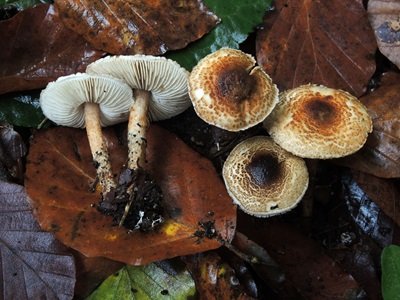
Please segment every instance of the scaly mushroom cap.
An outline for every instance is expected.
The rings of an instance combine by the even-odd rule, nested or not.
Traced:
[[[230,131],[235,131],[244,130],[253,126],[263,121],[270,113],[277,103],[278,99],[278,89],[271,79],[256,63],[255,59],[250,55],[246,54],[239,50],[224,48],[221,49],[205,57],[195,66],[190,75],[189,80],[189,94],[196,112],[198,116],[208,123]]]
[[[325,159],[345,156],[354,153],[364,145],[368,135],[372,130],[372,120],[363,104],[356,98],[345,91],[332,89],[319,85],[304,85],[280,94],[280,102],[263,124],[276,143],[288,151],[300,157]]]
[[[125,82],[109,76],[89,75],[83,73],[79,73],[58,78],[56,81],[49,83],[45,89],[41,92],[40,99],[41,107],[45,116],[57,124],[64,126],[80,128],[85,128],[84,103],[89,102],[99,104],[100,110],[100,120],[101,126],[107,126],[119,123],[127,120],[128,116],[129,108],[133,102],[133,97],[131,88]]]
[[[188,108],[190,104],[187,87],[188,75],[190,74],[176,62],[164,57],[159,57],[148,55],[140,55],[122,56],[111,56],[100,59],[87,66],[87,73],[92,74],[107,74],[121,79],[128,83],[132,89],[142,89],[150,92],[151,96],[149,106],[149,116],[150,120],[154,121],[167,119],[179,114]]]
[[[271,138],[263,136],[257,136],[246,140],[237,145],[229,155],[223,166],[223,177],[228,192],[232,199],[242,210],[251,215],[259,217],[265,217],[283,213],[295,207],[299,202],[303,196],[308,186],[309,177],[306,165],[303,159],[297,157],[286,151],[273,142]]]

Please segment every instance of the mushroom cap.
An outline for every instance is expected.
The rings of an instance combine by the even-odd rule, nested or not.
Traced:
[[[175,61],[162,57],[137,54],[139,55],[131,55],[109,56],[98,60],[88,65],[86,72],[90,74],[107,74],[121,79],[128,83],[132,89],[141,89],[151,92],[151,96],[149,106],[149,116],[150,120],[154,121],[167,119],[179,114],[185,110],[191,105],[188,94],[187,85],[189,72],[183,68]]]
[[[281,147],[294,154],[301,157],[325,159],[345,156],[353,153],[360,149],[366,141],[368,135],[372,130],[372,120],[363,104],[355,97],[347,92],[318,85],[308,84],[281,93],[279,103],[269,117],[264,121],[264,126],[272,137]]]
[[[247,129],[263,121],[271,112],[277,103],[278,99],[278,89],[271,79],[256,63],[255,59],[251,56],[239,50],[227,48],[221,48],[215,52],[204,57],[193,69],[189,77],[189,94],[196,112],[199,117],[208,123],[229,131],[238,131]]]
[[[100,110],[100,120],[101,126],[108,126],[122,122],[127,120],[130,106],[133,102],[133,94],[131,89],[127,84],[120,80],[108,76],[90,75],[81,73],[60,77],[55,81],[49,83],[45,89],[41,92],[40,99],[41,108],[46,117],[59,125],[80,128],[85,128],[84,103],[89,102],[99,104]]]
[[[297,157],[283,149],[270,138],[265,136],[257,136],[248,139],[240,143],[232,150],[224,164],[223,169],[223,177],[228,192],[234,202],[245,212],[251,215],[259,217],[265,217],[283,213],[295,207],[302,198],[305,193],[308,186],[309,178],[307,168],[303,159]]]

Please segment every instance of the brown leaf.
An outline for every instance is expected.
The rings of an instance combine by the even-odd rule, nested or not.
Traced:
[[[373,120],[373,131],[369,136],[366,143],[362,149],[355,154],[335,161],[338,163],[363,172],[369,173],[375,176],[385,178],[400,178],[400,87],[398,83],[400,79],[400,75],[396,73],[386,73],[382,79],[381,86],[374,91],[360,99],[366,106]]]
[[[236,210],[221,181],[211,163],[192,150],[173,135],[155,125],[149,130],[147,153],[148,164],[147,168],[163,191],[167,213],[169,217],[159,231],[148,233],[135,232],[129,233],[121,227],[113,226],[111,218],[100,214],[93,205],[99,201],[99,194],[89,192],[89,184],[95,179],[95,173],[85,131],[66,128],[57,128],[37,133],[32,141],[28,158],[26,176],[26,187],[36,209],[38,218],[42,228],[54,232],[63,243],[90,257],[101,256],[134,265],[146,264],[152,261],[199,252],[219,247],[220,243],[214,239],[194,237],[194,233],[202,230],[199,222],[213,222],[216,230],[222,239],[229,241],[234,234],[236,219]],[[115,173],[119,172],[127,156],[126,144],[122,145],[112,128],[104,131],[108,140],[111,161]]]
[[[66,252],[66,248],[57,241],[52,234],[41,230],[33,215],[32,210],[23,187],[21,186],[0,181],[0,220],[1,224],[0,235],[0,269],[1,277],[0,294],[2,299],[72,299],[74,291],[75,277],[75,268],[73,256]]]
[[[239,214],[240,218],[238,224],[243,232],[251,239],[256,241],[267,250],[277,263],[281,266],[285,273],[287,281],[289,281],[305,299],[355,299],[355,297],[360,291],[360,287],[351,275],[343,271],[331,258],[324,254],[322,248],[309,238],[305,236],[294,227],[275,218],[266,220],[256,220],[243,214]]]
[[[134,54],[138,53],[149,54],[162,54],[169,50],[184,48],[189,43],[200,38],[217,24],[219,20],[214,14],[205,7],[201,0],[175,1],[162,0],[158,1],[133,0],[101,1],[86,0],[82,1],[70,0],[56,0],[55,3],[66,26],[80,34],[96,48],[114,54]]]
[[[353,171],[352,176],[353,178],[368,197],[374,201],[385,214],[389,217],[400,227],[400,193],[397,187],[398,183],[388,179],[379,178],[362,172]]]
[[[400,14],[400,3],[396,0],[370,0],[368,3],[368,13],[370,22],[375,34],[379,49],[386,57],[398,67],[400,68],[400,21],[398,17]]]
[[[264,28],[258,32],[256,44],[258,62],[264,69],[282,89],[294,88],[300,85],[310,83],[323,84],[330,87],[343,89],[357,96],[363,94],[369,81],[375,70],[374,56],[376,49],[376,42],[365,11],[360,1],[348,0],[333,0],[329,1],[317,0],[276,0],[276,10],[272,15],[268,15],[265,20]]]
[[[94,50],[85,42],[81,36],[66,28],[59,19],[52,5],[43,4],[32,8],[27,9],[10,19],[0,22],[0,35],[4,43],[0,49],[0,94],[14,91],[18,91],[41,88],[45,86],[48,82],[52,81],[61,76],[71,74],[80,71],[85,71],[87,65],[97,59],[101,57],[104,53]]]

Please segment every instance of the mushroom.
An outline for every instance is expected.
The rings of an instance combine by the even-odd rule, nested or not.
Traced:
[[[128,111],[133,99],[132,91],[128,85],[120,80],[109,76],[91,75],[79,73],[58,78],[55,82],[49,83],[45,89],[41,92],[40,99],[41,107],[45,116],[54,122],[59,125],[71,127],[82,128],[86,127],[87,134],[91,151],[96,168],[99,181],[102,188],[102,195],[104,200],[116,185],[111,169],[106,142],[103,137],[101,127],[103,127],[126,121],[128,115]]]
[[[330,88],[321,85],[307,84],[281,93],[279,103],[271,114],[264,122],[264,126],[276,143],[286,150],[298,156],[305,158],[312,158],[325,159],[341,157],[354,153],[362,147],[366,141],[368,135],[372,130],[372,120],[363,104],[355,97],[347,92]]]
[[[195,110],[198,116],[206,122],[210,124],[229,131],[238,131],[247,129],[263,121],[271,112],[277,103],[278,99],[278,89],[271,79],[256,63],[255,59],[251,56],[239,50],[225,48],[221,48],[215,52],[204,57],[193,69],[189,78],[189,94]]]
[[[240,143],[232,150],[225,162],[223,168],[223,177],[228,192],[234,201],[244,212],[257,217],[266,217],[284,213],[296,206],[302,198],[307,190],[309,179],[307,168],[304,160],[288,152],[277,145],[271,138],[264,136],[255,136]]]
[[[134,91],[135,102],[130,108],[128,126],[128,158],[127,169],[121,173],[124,180],[120,181],[121,187],[120,197],[122,202],[126,202],[122,217],[119,222],[121,226],[129,216],[140,215],[134,220],[127,220],[128,227],[139,228],[146,231],[151,229],[156,225],[162,222],[161,209],[158,204],[162,197],[161,190],[144,170],[146,140],[146,136],[149,120],[154,121],[170,118],[186,110],[190,105],[187,87],[188,72],[174,61],[161,57],[146,55],[135,55],[131,56],[117,56],[103,58],[89,65],[86,71],[91,74],[107,74],[124,80]],[[136,205],[134,211],[130,211],[132,204]],[[149,200],[155,203],[150,205]]]

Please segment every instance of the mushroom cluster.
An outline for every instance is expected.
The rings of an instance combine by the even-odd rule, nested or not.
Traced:
[[[98,207],[100,211],[113,216],[115,222],[130,229],[140,229],[144,231],[152,229],[163,221],[161,204],[162,194],[160,189],[143,167],[145,162],[146,133],[149,125],[149,120],[161,120],[169,118],[180,113],[190,106],[190,102],[187,89],[188,72],[173,61],[166,58],[142,55],[106,57],[88,66],[86,73],[62,77],[51,83],[42,91],[40,100],[43,111],[47,118],[59,125],[86,128],[93,159],[97,170],[97,176],[102,189],[101,199]],[[101,127],[115,124],[128,120],[128,157],[127,168],[121,172],[118,184],[112,173],[108,155],[107,144],[102,136]]]

